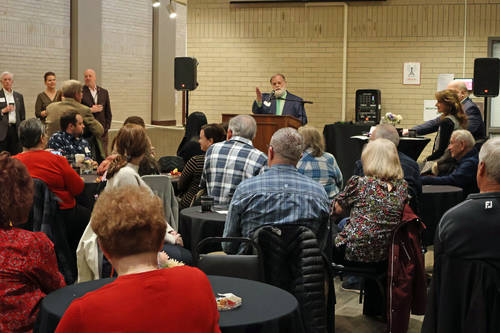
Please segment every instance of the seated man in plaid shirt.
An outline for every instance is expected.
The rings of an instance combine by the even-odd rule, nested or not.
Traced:
[[[60,151],[62,155],[73,160],[75,154],[83,154],[88,158],[92,158],[90,147],[88,142],[84,139],[82,137],[85,125],[84,125],[82,116],[75,110],[67,110],[62,115],[60,119],[60,126],[61,130],[53,134],[49,139],[47,147],[51,149]]]
[[[240,115],[230,119],[227,135],[227,141],[214,144],[209,147],[205,156],[205,162],[201,179],[200,187],[207,187],[207,195],[214,196],[214,204],[229,204],[232,196],[237,186],[245,179],[258,175],[267,162],[267,156],[259,150],[253,147],[252,141],[255,137],[257,126],[253,117],[246,115]]]
[[[308,226],[313,232],[317,232],[329,214],[330,201],[323,186],[309,177],[301,174],[297,171],[296,165],[301,156],[303,149],[303,138],[294,128],[282,128],[273,134],[268,151],[269,167],[262,174],[244,181],[237,187],[231,202],[225,224],[223,237],[249,237],[255,229],[265,224],[292,224],[301,221],[308,221]],[[239,249],[239,243],[222,243],[223,250],[227,253],[236,253]]]

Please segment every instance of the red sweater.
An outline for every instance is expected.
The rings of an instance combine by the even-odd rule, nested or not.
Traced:
[[[82,332],[149,332],[192,333],[221,333],[218,324],[219,316],[212,288],[205,274],[198,269],[186,266],[156,270],[147,272],[120,276],[113,282],[72,302],[58,325],[56,333],[65,332],[77,333]]]
[[[48,293],[65,286],[64,280],[58,269],[56,257],[53,244],[44,233],[38,232],[34,233],[22,229],[8,228],[0,228],[0,332],[24,332],[32,329],[38,313],[41,300]]]
[[[38,150],[21,153],[13,156],[26,165],[31,177],[40,179],[46,183],[48,187],[61,201],[59,205],[61,209],[71,209],[76,205],[75,196],[81,193],[84,187],[84,182],[80,176],[75,172],[65,158],[44,150]]]

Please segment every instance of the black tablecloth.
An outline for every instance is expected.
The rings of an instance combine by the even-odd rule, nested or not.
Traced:
[[[421,153],[426,146],[430,140],[429,138],[421,137],[412,138],[408,137],[400,137],[400,141],[398,146],[398,150],[416,161],[417,161]],[[362,137],[353,138],[361,145],[361,151],[364,145],[368,141],[369,137],[364,136]],[[361,155],[357,158],[359,159]]]
[[[88,174],[80,176],[84,179],[85,185],[82,193],[75,197],[78,204],[92,210],[95,202],[94,196],[96,193],[99,183],[96,182],[97,174]]]
[[[359,135],[369,131],[372,125],[363,124],[343,123],[337,123],[324,126],[323,134],[325,139],[326,151],[334,155],[343,175],[344,183],[353,175],[355,161],[361,157],[362,147],[356,140],[350,138],[353,136]]]
[[[211,285],[215,295],[219,293],[232,293],[242,298],[242,306],[234,310],[220,312],[219,325],[223,333],[256,332],[282,332],[303,332],[297,301],[293,295],[279,288],[259,282],[249,280],[218,276],[208,276]],[[61,317],[74,299],[78,298],[111,282],[113,279],[108,278],[72,285],[58,290],[46,296],[42,302],[35,332],[53,332],[57,326]],[[176,302],[166,298],[165,302]]]
[[[181,210],[179,220],[179,232],[182,236],[184,243],[184,247],[192,251],[199,241],[200,241],[207,237],[219,237],[223,235],[224,225],[226,219],[226,215],[213,212],[201,212],[201,206],[194,206]],[[220,246],[215,246],[215,249],[213,244],[207,246],[206,251],[202,252],[221,250]]]
[[[443,185],[424,185],[422,189],[422,195],[419,203],[420,207],[420,217],[422,221],[426,226],[423,239],[425,245],[429,245],[433,244],[436,228],[443,214],[448,210],[464,200],[463,195],[463,190],[459,187]]]

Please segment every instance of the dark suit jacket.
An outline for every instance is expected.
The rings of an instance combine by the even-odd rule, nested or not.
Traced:
[[[105,136],[111,125],[112,117],[109,96],[108,91],[100,86],[96,86],[97,90],[97,104],[102,105],[103,109],[101,112],[93,113],[94,117],[101,123],[104,129],[104,134]],[[81,103],[86,106],[91,107],[95,104],[90,90],[87,86],[83,86],[83,95]]]
[[[13,93],[15,102],[16,114],[16,131],[21,121],[25,120],[25,109],[23,95],[15,91]],[[5,140],[8,130],[9,123],[9,119],[8,114],[0,114],[0,141]],[[0,102],[0,109],[5,108],[8,104],[4,92],[2,88],[0,88],[0,100],[3,100],[3,102]]]
[[[485,128],[483,120],[479,109],[475,103],[468,97],[462,101],[462,105],[468,119],[468,124],[467,130],[469,130],[473,136],[475,140],[483,139],[485,136]],[[413,128],[416,130],[418,135],[423,135],[435,132],[438,130],[440,123],[440,117],[437,117]]]
[[[303,99],[287,91],[286,100],[283,109],[282,115],[287,115],[294,116],[300,120],[304,126],[307,122],[307,118],[303,102],[302,104]],[[276,100],[272,98],[270,106],[266,106],[264,103],[269,101],[270,94],[264,93],[262,95],[262,103],[261,107],[258,106],[256,101],[254,100],[252,107],[252,112],[255,114],[275,114],[276,108]]]

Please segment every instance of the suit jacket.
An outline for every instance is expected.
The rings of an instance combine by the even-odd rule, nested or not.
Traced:
[[[294,116],[300,120],[304,126],[307,122],[307,118],[303,102],[302,104],[303,99],[287,91],[286,100],[283,109],[282,115],[287,115]],[[259,108],[256,101],[253,102],[252,109],[253,114],[276,114],[276,99],[272,99],[270,102],[270,106],[266,106],[264,103],[269,101],[270,97],[270,94],[264,93],[262,95],[262,104]]]
[[[468,123],[467,130],[469,130],[473,136],[475,140],[483,139],[485,136],[485,128],[483,120],[479,109],[475,103],[471,99],[467,97],[462,101],[462,105],[465,113],[467,115]],[[435,118],[413,128],[416,130],[418,135],[423,135],[435,132],[437,132],[440,124],[440,116]]]
[[[74,99],[65,97],[63,101],[50,104],[46,109],[47,113],[46,123],[47,129],[47,134],[49,137],[60,130],[60,118],[63,113],[68,110],[75,110],[79,112],[83,119],[85,127],[85,133],[90,133],[96,139],[97,147],[100,151],[95,153],[100,154],[102,158],[104,158],[101,138],[103,136],[104,132],[103,126],[96,120],[91,111],[90,108],[78,102]],[[83,136],[88,137],[86,134]]]
[[[97,92],[97,104],[102,105],[103,109],[101,112],[93,113],[94,117],[101,123],[104,129],[104,134],[105,136],[111,125],[112,116],[108,91],[100,86],[96,86]],[[89,88],[87,86],[83,86],[83,95],[81,103],[91,108],[95,103]]]
[[[14,90],[13,94],[15,102],[16,114],[16,131],[21,121],[25,120],[25,109],[23,95],[15,91]],[[0,141],[5,140],[8,130],[9,122],[9,118],[8,114],[0,114]],[[8,104],[4,92],[2,88],[0,88],[0,109],[5,108]]]

